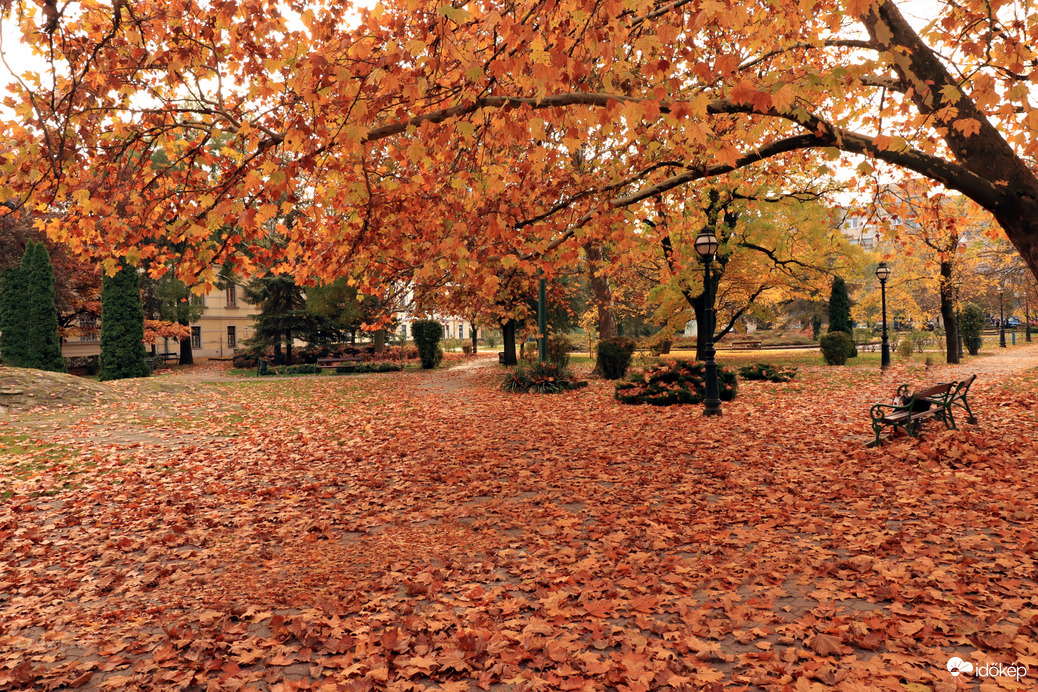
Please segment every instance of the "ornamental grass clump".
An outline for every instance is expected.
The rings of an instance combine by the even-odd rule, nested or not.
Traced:
[[[705,399],[705,366],[702,362],[678,359],[656,365],[641,373],[635,373],[625,381],[617,384],[614,396],[621,404],[646,404],[660,406],[679,404],[699,404]],[[734,371],[718,366],[718,378],[719,398],[723,401],[730,401],[736,397],[737,379]]]
[[[501,387],[504,391],[516,393],[524,393],[528,392],[546,394],[563,392],[582,388],[587,386],[587,381],[579,381],[565,368],[549,362],[527,366],[523,365],[517,367],[505,377]]]

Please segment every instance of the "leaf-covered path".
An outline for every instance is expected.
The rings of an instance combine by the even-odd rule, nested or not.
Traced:
[[[703,419],[699,407],[643,408],[616,405],[607,383],[559,396],[507,395],[495,390],[496,365],[436,373],[204,383],[165,378],[118,384],[121,404],[10,414],[0,427],[4,439],[27,435],[7,467],[0,516],[0,688],[457,690],[838,689],[951,689],[979,684],[1029,690],[1038,671],[1034,509],[1038,452],[1038,352],[1021,347],[956,368],[897,366],[881,376],[871,368],[805,368],[791,384],[745,382],[720,419]],[[888,399],[901,380],[917,384],[983,370],[973,392],[979,424],[948,432],[932,424],[922,437],[867,450],[869,402]],[[972,661],[1028,665],[1031,679],[953,677],[944,667],[953,654]]]

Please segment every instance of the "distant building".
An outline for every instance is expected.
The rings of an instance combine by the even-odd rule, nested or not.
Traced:
[[[875,249],[879,244],[881,239],[880,230],[880,224],[870,220],[870,215],[845,208],[840,208],[838,229],[847,239],[850,244],[860,246],[868,250]]]
[[[258,312],[253,305],[243,300],[240,286],[232,284],[221,290],[216,290],[203,296],[205,311],[201,318],[190,325],[193,356],[197,358],[230,358],[243,342],[253,335],[253,316]],[[98,355],[100,351],[99,321],[93,316],[80,317],[77,334],[64,342],[62,350],[65,357],[76,357]],[[180,352],[177,340],[163,339],[156,342],[156,350],[160,353]]]

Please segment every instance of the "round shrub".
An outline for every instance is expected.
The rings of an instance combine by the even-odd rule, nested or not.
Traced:
[[[963,343],[970,355],[977,355],[981,346],[981,334],[985,321],[985,312],[979,305],[970,302],[963,305],[960,318],[959,328]]]
[[[599,340],[596,363],[596,372],[606,379],[614,380],[623,378],[629,369],[635,347],[634,340],[623,337]]]
[[[433,369],[442,361],[443,353],[439,343],[443,335],[443,328],[441,324],[432,320],[420,320],[414,322],[411,327],[413,337],[416,344],[423,369]]]
[[[553,334],[547,338],[547,344],[546,361],[564,369],[568,367],[570,359],[569,353],[572,349],[572,344],[566,336],[559,334]]]
[[[828,365],[844,365],[852,352],[856,354],[856,349],[852,338],[846,332],[837,332],[830,332],[824,335],[819,338],[819,344],[822,351],[823,358]]]

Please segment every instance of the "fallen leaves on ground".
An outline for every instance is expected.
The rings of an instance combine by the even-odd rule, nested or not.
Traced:
[[[944,664],[951,656],[1038,667],[1034,513],[1038,444],[1034,371],[984,374],[970,393],[980,423],[952,432],[930,423],[923,436],[868,449],[868,403],[889,398],[900,381],[921,384],[953,373],[947,369],[804,368],[793,383],[744,382],[721,418],[705,419],[698,406],[630,407],[613,402],[610,382],[553,397],[497,392],[496,365],[481,368],[378,376],[177,384],[176,378],[122,383],[123,405],[30,413],[6,419],[0,434],[27,434],[46,450],[46,459],[23,459],[0,508],[0,688],[343,690],[957,689]]]

